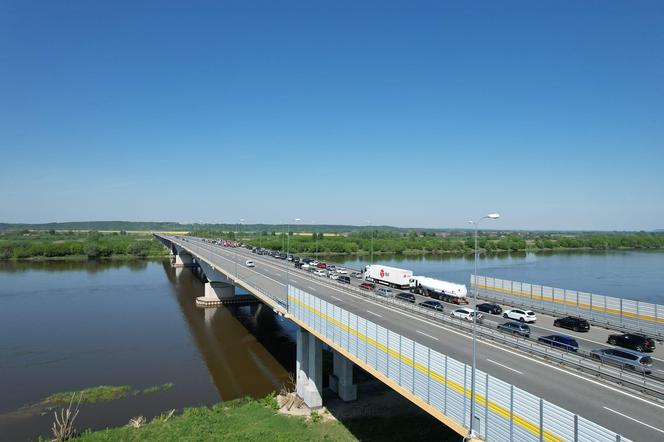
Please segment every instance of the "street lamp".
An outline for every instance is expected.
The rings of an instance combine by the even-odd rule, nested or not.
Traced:
[[[287,225],[287,246],[286,267],[286,275],[287,279],[286,290],[286,299],[288,303],[288,295],[289,277],[289,273],[288,258],[290,253],[289,244],[289,237],[290,231],[289,233],[290,221]],[[294,218],[293,222],[296,223],[300,221],[300,218]]]
[[[236,247],[234,247],[235,259],[235,266],[236,280],[238,277],[238,270],[237,263],[238,257],[237,248],[237,244],[239,244],[238,239],[238,235],[239,227],[244,220],[245,219],[239,219],[239,221],[236,225],[236,231],[234,236],[234,240],[236,244]]]
[[[476,341],[477,303],[477,272],[479,251],[478,250],[478,224],[484,219],[490,219],[495,220],[501,217],[498,213],[491,213],[480,218],[476,221],[469,221],[469,223],[473,225],[475,230],[474,239],[475,246],[474,267],[474,275],[473,282],[475,283],[474,296],[474,308],[472,330],[472,360],[471,383],[470,428],[469,426],[468,440],[476,437],[473,426],[475,415],[475,397],[476,361]]]
[[[371,230],[370,255],[370,262],[373,263],[373,230],[371,227],[371,221],[368,220],[366,221]]]

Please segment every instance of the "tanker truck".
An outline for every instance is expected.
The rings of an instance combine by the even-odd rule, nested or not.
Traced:
[[[458,304],[468,304],[466,286],[464,285],[422,276],[415,276],[410,279],[410,290],[411,292],[427,296],[447,302]]]

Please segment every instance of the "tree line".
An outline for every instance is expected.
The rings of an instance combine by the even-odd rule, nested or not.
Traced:
[[[47,231],[34,231],[24,230],[16,232],[7,232],[0,234],[0,259],[52,258],[63,257],[85,257],[89,259],[106,258],[119,255],[140,257],[157,256],[165,256],[169,253],[160,242],[150,236],[144,235],[127,235],[125,231],[110,233],[102,233],[95,231],[83,233]]]
[[[205,230],[196,230],[191,235],[216,239],[232,239],[254,246],[277,250],[289,250],[295,253],[348,254],[369,253],[373,249],[373,253],[406,254],[419,254],[472,253],[474,249],[474,236],[469,234],[441,234],[433,232],[406,232],[377,230],[371,231],[363,230],[344,234],[302,233],[288,233],[271,231],[249,232]],[[483,232],[478,235],[478,248],[484,252],[539,251],[577,249],[600,250],[635,249],[664,249],[664,233],[642,233],[570,234],[528,232],[507,234],[496,232]]]

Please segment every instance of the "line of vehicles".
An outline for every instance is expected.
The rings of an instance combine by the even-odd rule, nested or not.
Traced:
[[[389,297],[415,304],[417,300],[414,293],[429,298],[417,304],[422,307],[443,313],[445,308],[442,302],[460,305],[468,303],[468,293],[465,285],[423,276],[414,276],[412,271],[378,264],[367,265],[361,272],[354,271],[349,273],[347,269],[309,258],[304,258],[278,251],[247,247],[254,253],[292,262],[296,268],[310,272],[317,276],[326,277],[342,283],[350,284],[352,278],[360,280],[359,288],[383,297]],[[646,353],[654,351],[656,345],[653,339],[644,335],[629,333],[609,335],[607,343],[620,348],[591,349],[590,356],[597,360],[650,374],[653,361]],[[531,332],[529,325],[538,321],[535,312],[526,309],[516,308],[505,310],[497,303],[486,302],[477,305],[475,309],[468,307],[460,307],[450,311],[450,316],[460,320],[472,322],[476,314],[477,323],[483,323],[485,313],[503,317],[509,321],[496,325],[499,331],[530,338]],[[554,334],[538,337],[537,342],[568,351],[576,352],[579,348],[578,342],[571,336]],[[553,326],[579,332],[587,332],[591,329],[589,322],[582,318],[569,316],[555,319]],[[230,241],[221,241],[217,244],[226,247],[237,247],[241,245]],[[247,266],[255,266],[253,260],[247,260]]]

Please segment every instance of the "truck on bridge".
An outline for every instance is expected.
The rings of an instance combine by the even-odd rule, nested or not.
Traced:
[[[447,302],[458,304],[468,304],[467,295],[467,290],[466,286],[462,284],[458,284],[446,281],[423,276],[415,276],[410,279],[410,291],[416,293],[438,299]]]
[[[367,281],[374,282],[396,288],[403,289],[408,288],[413,275],[412,271],[387,266],[379,265],[367,265],[364,269],[364,279]]]

